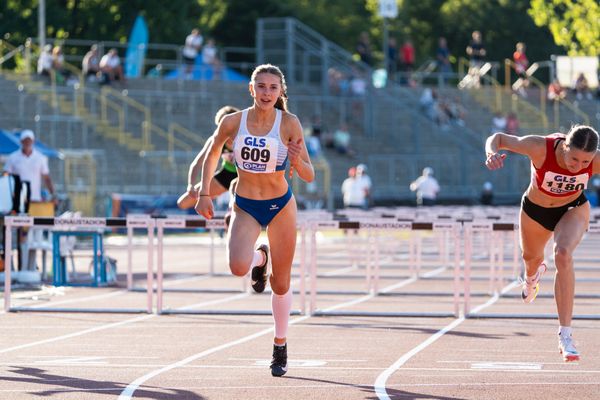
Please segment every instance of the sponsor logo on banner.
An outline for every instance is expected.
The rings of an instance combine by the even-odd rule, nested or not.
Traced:
[[[106,226],[106,220],[103,218],[54,218],[54,226],[72,226],[87,227],[91,227],[98,228]]]
[[[149,219],[143,219],[139,218],[131,219],[128,218],[126,221],[126,226],[128,227],[137,228],[139,227],[144,228],[148,226]]]
[[[446,223],[434,222],[433,225],[433,230],[436,231],[444,231],[451,230],[453,229],[455,225],[451,223]]]
[[[339,226],[339,222],[337,221],[318,221],[320,222],[316,222],[315,224],[317,228],[338,228]]]
[[[407,222],[380,221],[382,222],[360,222],[360,228],[390,229],[411,230],[413,224]]]
[[[217,219],[213,220],[212,219],[206,221],[206,228],[213,229],[220,229],[225,227],[225,221],[221,219]]]
[[[185,219],[166,219],[162,221],[163,227],[168,228],[185,228]]]
[[[10,221],[11,226],[29,226],[33,225],[33,217],[8,217],[6,221]]]
[[[470,226],[472,230],[483,231],[489,231],[493,230],[493,224],[491,223],[471,223]]]

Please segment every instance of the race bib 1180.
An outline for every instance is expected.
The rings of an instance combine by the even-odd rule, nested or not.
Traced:
[[[586,189],[589,178],[588,174],[583,174],[572,176],[559,174],[549,171],[547,171],[544,176],[543,185],[544,190],[552,193],[561,194],[580,191]]]

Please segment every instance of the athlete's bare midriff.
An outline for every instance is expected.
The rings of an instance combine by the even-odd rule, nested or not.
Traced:
[[[526,191],[525,194],[531,202],[542,207],[559,207],[570,203],[575,200],[581,195],[581,191],[577,191],[572,194],[568,196],[558,197],[554,196],[550,196],[542,192],[536,187],[532,183]]]
[[[243,171],[238,168],[238,184],[236,188],[236,193],[243,197],[258,200],[263,200],[277,198],[282,196],[288,191],[288,184],[285,178],[285,171],[277,171],[273,173],[252,173]]]

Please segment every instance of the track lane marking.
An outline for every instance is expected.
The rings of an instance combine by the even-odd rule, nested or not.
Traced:
[[[379,400],[391,400],[391,399],[386,390],[386,384],[387,380],[392,374],[398,370],[408,361],[417,354],[428,347],[439,339],[444,335],[454,329],[465,321],[465,317],[461,317],[456,319],[452,322],[406,353],[378,376],[374,385],[375,392]],[[485,303],[474,308],[472,312],[476,313],[490,306],[500,299],[501,295],[519,285],[518,281],[513,281],[502,289],[500,294],[496,293]]]

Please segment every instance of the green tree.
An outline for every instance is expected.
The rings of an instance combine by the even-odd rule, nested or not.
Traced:
[[[551,32],[556,43],[566,49],[569,55],[578,55],[597,56],[600,52],[600,5],[597,0],[532,0],[528,12],[538,26],[547,27]]]

